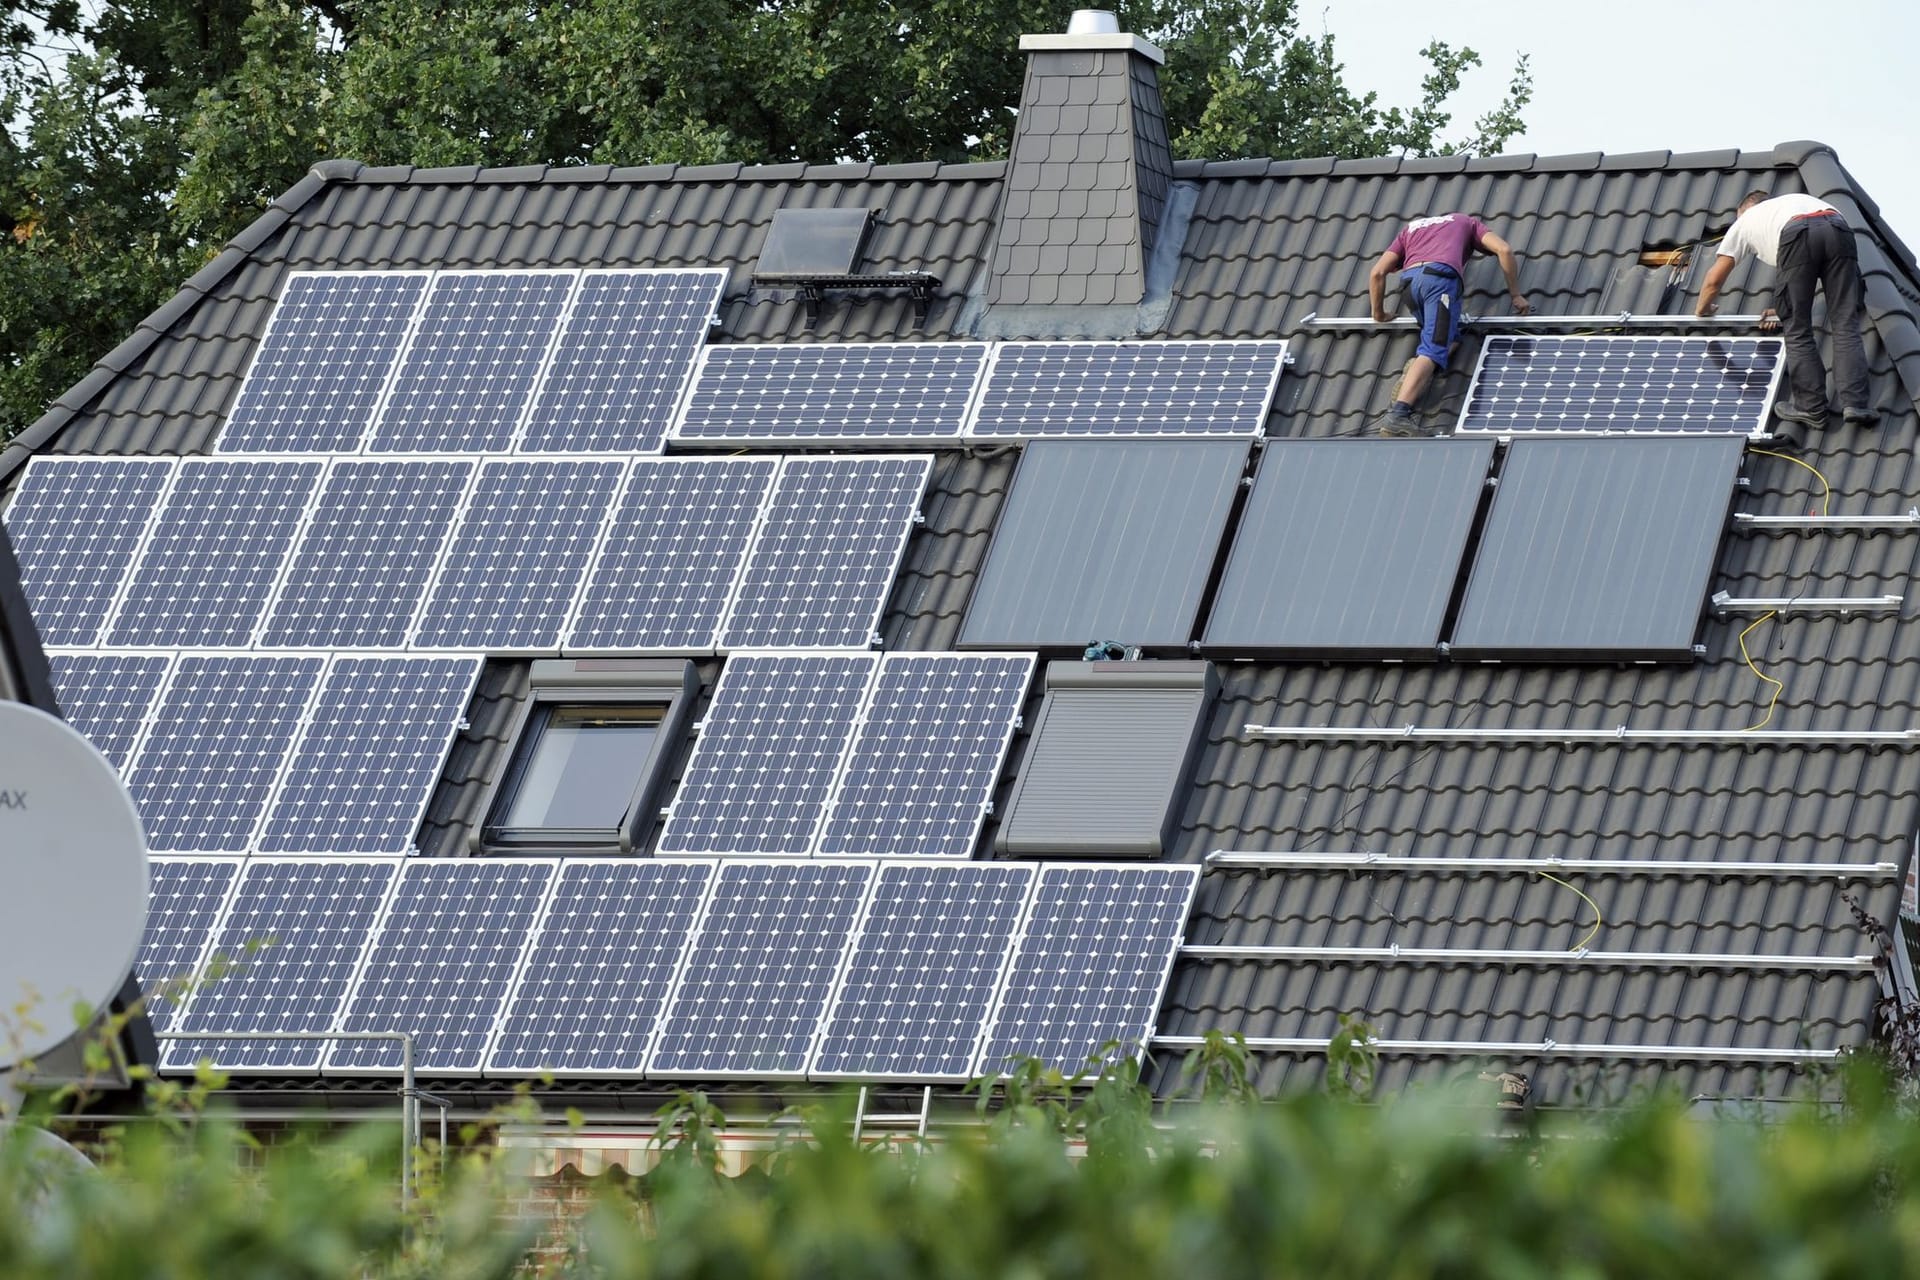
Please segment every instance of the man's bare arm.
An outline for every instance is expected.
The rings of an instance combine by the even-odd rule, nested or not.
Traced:
[[[1492,232],[1487,232],[1481,237],[1480,246],[1483,250],[1495,256],[1501,267],[1507,283],[1513,308],[1517,314],[1526,315],[1532,310],[1528,299],[1521,293],[1519,285],[1517,259],[1507,241]]]
[[[1731,256],[1717,255],[1704,280],[1696,307],[1695,316],[1706,317],[1714,315],[1717,310],[1716,300],[1736,264],[1736,260]]]
[[[1370,271],[1369,289],[1373,321],[1384,323],[1391,319],[1384,305],[1385,288],[1387,277],[1399,268],[1402,260],[1399,254],[1389,249],[1378,258]]]

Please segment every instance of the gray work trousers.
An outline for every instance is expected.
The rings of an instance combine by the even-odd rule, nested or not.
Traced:
[[[1854,236],[1838,214],[1794,219],[1780,236],[1774,309],[1781,320],[1792,403],[1801,409],[1817,413],[1827,408],[1826,372],[1812,324],[1812,306],[1816,285],[1825,292],[1828,327],[1832,337],[1837,395],[1843,409],[1862,412],[1870,408],[1867,370],[1860,330],[1863,291]]]

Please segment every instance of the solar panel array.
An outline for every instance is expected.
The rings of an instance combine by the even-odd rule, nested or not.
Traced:
[[[904,343],[729,344],[706,347],[684,409],[673,431],[674,438],[687,443],[812,444],[960,440],[990,349],[987,343],[908,342]]]
[[[173,459],[73,458],[35,457],[5,514],[6,530],[20,564],[22,580],[42,642],[51,646],[93,644],[106,621],[114,599],[177,466]]]
[[[1514,434],[1678,433],[1751,435],[1761,433],[1784,363],[1784,342],[1775,338],[1627,336],[1493,336],[1485,340],[1457,430],[1463,433]]]
[[[156,858],[151,913],[137,971],[160,998],[157,1029],[184,1035],[163,1051],[163,1070],[190,1071],[198,1060],[250,1075],[399,1073],[399,1045],[385,1040],[213,1041],[192,1036],[254,1032],[405,1033],[414,1037],[417,1068],[427,1074],[862,1079],[955,1083],[1002,1059],[980,1056],[988,1043],[1013,1056],[1035,1053],[1069,1069],[1110,1039],[1136,1040],[1152,1020],[1184,925],[1198,868],[917,861],[729,861],[429,859],[258,856],[251,858]]]
[[[1262,431],[1285,358],[1286,343],[1278,341],[1182,341],[1174,342],[1007,342],[995,348],[970,433],[976,437],[1024,439],[1052,436],[1258,436]]]

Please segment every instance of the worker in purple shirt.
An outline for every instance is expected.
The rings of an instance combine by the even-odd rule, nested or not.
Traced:
[[[1796,429],[1822,430],[1829,415],[1825,370],[1812,324],[1812,302],[1816,287],[1824,290],[1834,350],[1836,384],[1847,424],[1866,427],[1877,423],[1880,414],[1872,407],[1860,328],[1863,289],[1853,235],[1836,208],[1810,195],[1792,194],[1773,197],[1758,189],[1745,196],[1704,280],[1695,314],[1713,316],[1718,295],[1737,263],[1751,255],[1777,268],[1774,307],[1762,313],[1761,330],[1782,326],[1791,399],[1775,402],[1775,415],[1784,425],[1775,438],[1794,448],[1804,443]]]
[[[1465,260],[1477,251],[1493,254],[1501,265],[1515,312],[1524,316],[1532,308],[1519,289],[1517,262],[1510,245],[1471,214],[1451,213],[1415,219],[1404,227],[1371,269],[1369,283],[1373,320],[1384,323],[1391,319],[1383,304],[1387,277],[1398,270],[1409,306],[1419,320],[1419,346],[1407,366],[1381,435],[1398,436],[1418,435],[1413,409],[1437,370],[1445,371],[1458,340]]]

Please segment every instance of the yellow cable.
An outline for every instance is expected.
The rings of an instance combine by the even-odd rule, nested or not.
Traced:
[[[1573,891],[1594,910],[1596,919],[1588,934],[1570,949],[1570,953],[1577,953],[1585,949],[1599,931],[1603,922],[1600,910],[1594,900],[1573,884],[1550,873],[1539,870],[1538,874]]]
[[[1803,460],[1784,453],[1754,448],[1750,452],[1783,459],[1811,472],[1821,483],[1823,488],[1821,515],[1825,516],[1829,514],[1831,487],[1827,479],[1819,470]]]
[[[1783,682],[1760,671],[1754,662],[1746,642],[1747,635],[1753,630],[1776,616],[1776,611],[1770,610],[1763,614],[1740,633],[1739,647],[1747,666],[1758,679],[1775,687],[1765,714],[1758,722],[1749,726],[1741,732],[1755,732],[1770,722],[1784,687]]]

